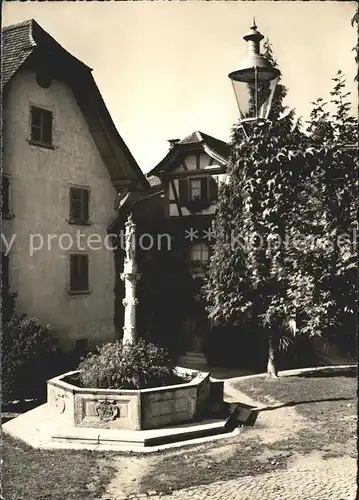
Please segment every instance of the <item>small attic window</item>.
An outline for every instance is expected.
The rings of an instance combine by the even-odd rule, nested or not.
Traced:
[[[52,133],[53,115],[51,111],[34,106],[31,106],[30,118],[31,120],[31,142],[37,144],[47,146],[52,146]]]

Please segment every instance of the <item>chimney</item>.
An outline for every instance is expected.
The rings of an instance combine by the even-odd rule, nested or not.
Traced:
[[[170,145],[170,149],[177,143],[181,140],[179,139],[172,139],[168,140],[168,141]]]

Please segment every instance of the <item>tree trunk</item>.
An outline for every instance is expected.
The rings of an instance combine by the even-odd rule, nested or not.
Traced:
[[[274,336],[270,335],[268,341],[268,355],[267,372],[267,376],[271,378],[277,378],[278,376],[278,372],[276,362],[276,351],[274,343],[273,337]]]

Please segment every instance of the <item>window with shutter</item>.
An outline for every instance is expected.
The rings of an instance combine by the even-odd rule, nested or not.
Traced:
[[[79,224],[88,224],[89,220],[89,189],[80,187],[70,187],[70,223]]]
[[[202,179],[201,180],[201,199],[203,200],[207,200],[208,198],[208,178],[204,178]]]
[[[3,218],[7,218],[10,214],[10,180],[8,176],[3,175],[1,180],[2,180],[2,190],[1,208],[2,216]]]
[[[188,203],[189,199],[189,188],[188,179],[179,179],[179,199],[181,206],[185,206]]]
[[[52,131],[53,115],[51,111],[40,108],[35,106],[31,106],[31,141],[40,145],[52,146]]]
[[[209,183],[210,177],[204,177],[191,179],[190,178],[189,201],[206,201],[209,199],[210,189]]]
[[[1,257],[1,285],[2,289],[8,289],[9,287],[9,256],[2,252]]]
[[[203,185],[204,187],[203,179],[191,179],[190,182],[190,199],[191,201],[200,200],[203,198]]]
[[[70,254],[70,292],[89,292],[89,260],[88,255],[80,254]]]
[[[214,180],[212,176],[209,176],[208,179],[208,196],[210,201],[216,201],[218,197],[218,185],[216,181]]]

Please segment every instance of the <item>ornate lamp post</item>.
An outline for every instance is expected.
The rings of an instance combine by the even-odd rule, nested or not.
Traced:
[[[241,122],[252,121],[263,121],[267,120],[278,79],[280,72],[275,68],[271,64],[265,57],[260,54],[260,43],[264,36],[258,31],[254,18],[250,33],[243,37],[248,45],[248,51],[244,60],[239,64],[237,68],[228,75],[231,80],[236,98],[240,114]]]

